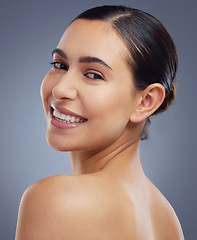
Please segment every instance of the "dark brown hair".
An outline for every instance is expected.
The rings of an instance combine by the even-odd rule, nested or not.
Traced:
[[[73,21],[77,19],[98,20],[109,22],[128,48],[130,55],[127,62],[131,69],[134,76],[136,88],[139,90],[143,90],[151,84],[155,83],[159,83],[164,86],[166,95],[162,105],[155,111],[153,115],[165,111],[172,102],[175,96],[176,89],[174,83],[175,78],[178,65],[178,58],[175,45],[170,35],[161,22],[151,15],[140,10],[122,6],[112,6],[106,5],[87,10],[74,19]],[[151,122],[149,117],[146,121],[142,134],[141,139],[146,139],[148,135],[147,125]]]

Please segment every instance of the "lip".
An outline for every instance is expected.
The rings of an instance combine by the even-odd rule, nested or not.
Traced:
[[[61,129],[72,129],[76,127],[80,126],[86,123],[87,121],[88,120],[87,119],[71,111],[61,107],[57,106],[51,105],[51,110],[50,114],[51,112],[50,123],[55,127]],[[70,115],[72,116],[79,117],[81,119],[85,119],[86,121],[83,122],[73,123],[67,123],[59,121],[53,116],[53,111],[54,109],[66,115]]]
[[[82,119],[88,120],[86,118],[71,111],[67,109],[57,106],[56,106],[52,104],[51,107],[56,110],[60,112],[61,113],[66,114],[64,115],[69,115],[81,118]]]

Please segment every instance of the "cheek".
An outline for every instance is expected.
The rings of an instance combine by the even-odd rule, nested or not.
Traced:
[[[55,84],[54,80],[53,82],[50,76],[50,73],[48,73],[43,80],[41,85],[40,92],[43,105],[45,111],[46,113],[48,103],[48,99],[49,97],[52,93],[52,89],[54,88]]]
[[[93,92],[90,91],[88,92],[92,94],[87,94],[86,99],[86,105],[88,108],[89,112],[94,116],[91,117],[95,117],[100,118],[100,117],[105,118],[114,117],[118,118],[123,117],[129,117],[130,108],[132,99],[131,98],[131,93],[128,89],[115,87],[114,88],[110,87],[106,89],[105,88],[97,89]]]
[[[90,124],[91,122],[91,130],[88,134],[92,134],[96,132],[98,138],[103,140],[103,136],[105,136],[105,140],[113,139],[121,135],[125,129],[129,121],[130,114],[131,110],[131,95],[128,89],[122,88],[111,88],[106,89],[99,89],[97,91],[86,97],[86,103],[87,108],[91,115]],[[91,140],[91,135],[90,138]]]

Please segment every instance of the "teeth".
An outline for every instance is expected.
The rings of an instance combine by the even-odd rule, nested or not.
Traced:
[[[65,121],[66,119],[66,121],[70,121],[71,116],[70,115],[66,115]]]
[[[61,113],[60,115],[60,113],[56,111],[54,116],[60,118]]]
[[[73,115],[70,119],[71,124],[72,123],[76,121],[74,120],[76,120],[74,116]]]
[[[54,109],[53,114],[54,117],[55,115],[55,118],[59,121],[67,123],[75,123],[84,122],[84,119],[81,119],[78,117],[68,115],[62,114],[61,113]]]
[[[76,118],[75,122],[76,120],[77,124],[80,120],[80,118]]]
[[[59,118],[63,120],[67,119],[66,118],[66,115],[65,114],[61,114]]]

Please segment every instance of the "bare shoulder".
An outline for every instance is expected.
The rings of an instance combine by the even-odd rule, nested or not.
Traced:
[[[19,209],[17,225],[16,234],[16,240],[23,240],[27,239],[31,240],[38,239],[55,239],[54,234],[58,229],[57,222],[59,215],[59,210],[63,196],[63,192],[59,190],[61,189],[65,178],[65,176],[54,176],[47,178],[43,179],[31,185],[24,193],[21,199]]]
[[[121,239],[121,235],[127,225],[125,215],[126,208],[121,206],[121,195],[117,192],[110,179],[99,174],[88,174],[86,175],[73,176],[63,175],[55,176],[38,181],[27,189],[22,197],[19,209],[17,228],[16,235],[16,240],[22,240],[26,239],[33,240],[67,239],[71,240],[86,239],[96,240],[99,239]]]
[[[156,235],[159,236],[159,239],[164,239],[180,240],[184,240],[183,232],[178,218],[173,208],[166,198],[161,193],[152,183],[151,186],[152,196],[151,206],[152,205],[151,210],[152,208],[153,223],[155,230]]]

